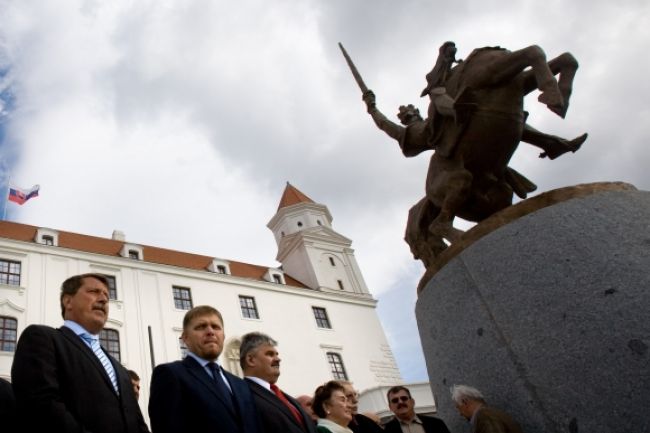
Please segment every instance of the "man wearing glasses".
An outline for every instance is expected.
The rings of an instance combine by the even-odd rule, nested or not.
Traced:
[[[383,433],[383,431],[379,425],[374,421],[366,416],[358,413],[358,394],[350,381],[338,381],[343,386],[346,398],[351,408],[353,418],[347,427],[355,433]]]
[[[390,410],[394,413],[395,418],[386,424],[385,429],[385,433],[450,433],[447,427],[443,421],[434,417],[420,415],[416,415],[414,408],[415,404],[415,400],[411,397],[410,391],[404,386],[394,386],[388,390],[387,395]]]

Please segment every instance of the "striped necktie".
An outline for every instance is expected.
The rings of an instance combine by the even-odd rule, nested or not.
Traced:
[[[117,394],[119,394],[119,391],[116,374],[112,364],[102,349],[99,342],[98,338],[88,333],[84,333],[80,335],[90,346],[92,350],[104,368]]]

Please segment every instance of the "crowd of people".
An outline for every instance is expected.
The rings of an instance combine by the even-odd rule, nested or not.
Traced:
[[[187,312],[183,321],[182,338],[188,350],[185,359],[159,365],[153,370],[148,408],[152,433],[193,433],[200,432],[235,433],[449,433],[447,426],[439,418],[415,414],[415,402],[406,386],[393,386],[387,393],[389,407],[395,417],[384,425],[374,413],[358,414],[358,395],[351,382],[332,380],[318,387],[312,396],[304,395],[295,399],[276,386],[280,373],[280,360],[276,341],[266,334],[254,332],[243,335],[240,350],[240,363],[244,376],[244,380],[224,370],[219,362],[225,339],[223,318],[218,310],[210,306],[197,306]],[[60,304],[64,325],[57,329],[41,325],[31,325],[24,330],[17,344],[12,371],[12,383],[0,381],[0,417],[4,433],[42,431],[55,432],[148,433],[149,429],[138,405],[140,379],[134,371],[127,370],[99,345],[98,336],[108,318],[108,283],[102,274],[84,274],[71,277],[61,285]],[[463,385],[453,387],[452,398],[460,414],[469,420],[477,433],[521,432],[519,426],[505,413],[487,406],[481,392]]]

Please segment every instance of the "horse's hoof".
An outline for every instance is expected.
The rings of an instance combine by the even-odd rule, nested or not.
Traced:
[[[460,239],[460,237],[465,233],[461,230],[454,228],[451,223],[443,223],[434,221],[430,224],[429,229],[430,234],[441,239],[445,239],[451,243],[452,243]]]

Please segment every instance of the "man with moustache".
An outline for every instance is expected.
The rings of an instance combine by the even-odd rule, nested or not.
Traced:
[[[385,433],[450,433],[447,427],[443,421],[434,417],[420,415],[416,415],[414,408],[415,406],[415,401],[411,396],[410,392],[405,386],[394,386],[388,390],[387,395],[390,410],[394,413],[395,417],[385,425]]]
[[[286,433],[316,433],[315,426],[311,418],[296,400],[283,392],[277,387],[276,383],[280,375],[280,361],[279,354],[276,348],[277,342],[267,335],[257,332],[252,332],[243,336],[240,348],[240,363],[246,380],[251,390],[259,414],[261,427],[267,433],[281,432]]]
[[[225,336],[222,316],[215,308],[208,306],[197,306],[187,312],[183,321],[183,331],[181,336],[188,350],[187,355],[183,360],[159,365],[153,371],[149,404],[149,412],[153,433],[195,433],[199,432],[220,433],[260,433],[257,415],[249,388],[243,380],[223,370],[217,361],[223,349]]]
[[[108,318],[109,306],[108,283],[102,274],[85,274],[69,277],[61,286],[60,303],[64,324],[61,328],[55,329],[41,325],[32,325],[23,330],[17,345],[12,370],[12,382],[22,431],[46,432],[141,433],[149,432],[139,407],[126,369],[99,346],[98,336]]]

